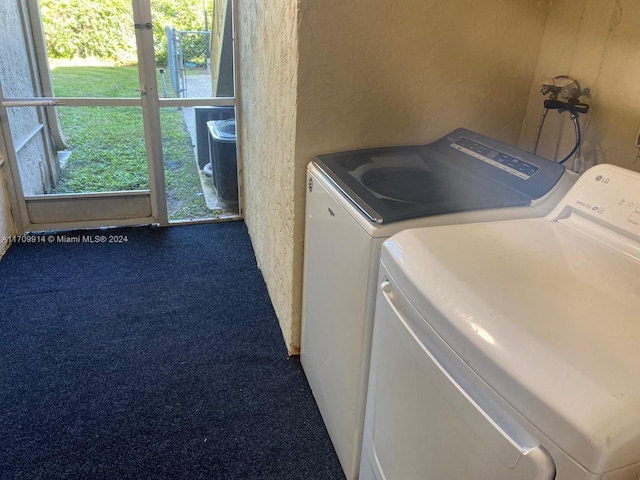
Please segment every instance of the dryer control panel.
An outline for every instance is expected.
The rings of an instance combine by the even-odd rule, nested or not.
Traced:
[[[601,164],[593,167],[586,171],[569,191],[560,203],[549,215],[553,219],[560,219],[567,216],[572,211],[580,212],[582,216],[594,219],[599,223],[603,223],[615,229],[630,234],[640,240],[640,173],[607,164]]]

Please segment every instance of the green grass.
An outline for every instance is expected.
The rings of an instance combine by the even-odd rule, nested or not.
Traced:
[[[212,212],[208,211],[202,194],[199,175],[196,166],[191,140],[185,124],[182,111],[177,108],[161,108],[161,118],[166,186],[169,208],[169,220],[175,220],[181,218],[204,218],[212,216]]]
[[[67,140],[68,150],[72,152],[59,180],[55,193],[84,193],[127,190],[149,189],[141,109],[136,107],[58,107],[58,113],[63,132]]]
[[[137,66],[120,66],[116,67],[104,66],[57,66],[52,68],[52,76],[56,96],[61,97],[113,97],[122,98],[131,97],[135,98],[139,96],[139,90],[140,86]]]
[[[113,191],[148,189],[149,184],[141,107],[57,107],[60,123],[71,155],[63,171],[54,193],[87,193]],[[202,197],[200,182],[190,138],[182,111],[176,108],[162,108],[161,113],[161,122],[167,193],[169,200],[170,221],[185,218],[205,218],[211,216]],[[137,97],[139,84],[137,67],[104,67],[58,66],[52,70],[53,83],[57,97]]]

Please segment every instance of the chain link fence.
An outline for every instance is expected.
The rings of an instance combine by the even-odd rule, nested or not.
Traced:
[[[162,75],[163,93],[165,97],[190,98],[203,97],[207,98],[212,96],[212,90],[210,56],[210,31],[179,31],[171,27],[166,27],[165,30],[168,43],[167,54],[167,60],[171,90],[170,93],[164,74]]]

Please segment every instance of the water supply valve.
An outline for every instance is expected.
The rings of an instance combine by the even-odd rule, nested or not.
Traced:
[[[589,97],[592,91],[588,88],[583,89],[577,80],[567,75],[561,75],[559,76],[542,78],[542,83],[541,94],[550,96],[544,102],[544,109],[541,115],[536,134],[534,145],[534,153],[537,153],[538,146],[542,130],[548,110],[556,110],[560,113],[568,111],[575,129],[576,143],[572,150],[557,163],[563,164],[570,158],[575,155],[573,166],[574,171],[580,171],[584,169],[583,160],[581,154],[582,135],[579,120],[579,114],[586,114],[589,109],[589,105],[580,101],[580,97]]]
[[[582,89],[578,81],[567,75],[552,77],[542,77],[542,84],[541,93],[550,97],[544,101],[545,109],[552,109],[560,111],[569,111],[575,113],[587,113],[589,108],[588,104],[580,102],[580,97],[589,96],[591,92],[589,88]]]

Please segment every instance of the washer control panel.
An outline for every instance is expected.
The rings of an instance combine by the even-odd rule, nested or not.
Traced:
[[[455,149],[500,169],[510,174],[518,177],[526,181],[539,170],[539,167],[518,158],[464,137],[461,137],[450,145]]]

